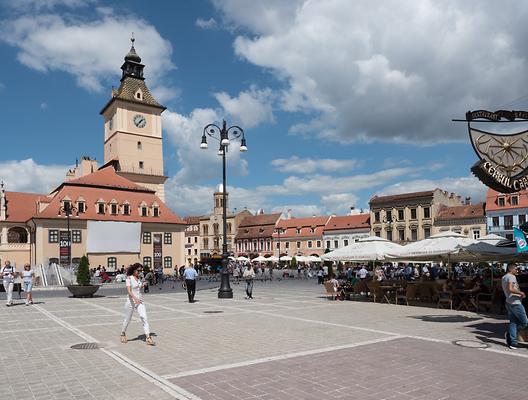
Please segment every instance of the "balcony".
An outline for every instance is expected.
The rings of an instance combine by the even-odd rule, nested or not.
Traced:
[[[1,243],[0,246],[0,251],[30,251],[30,244],[28,243]]]

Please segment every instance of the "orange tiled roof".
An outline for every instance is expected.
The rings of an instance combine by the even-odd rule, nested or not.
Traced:
[[[12,192],[6,191],[7,221],[12,222],[25,222],[30,219],[36,214],[39,201],[49,202],[50,200],[44,194],[40,194],[19,192]]]
[[[281,214],[279,212],[274,214],[263,214],[246,216],[237,228],[236,239],[253,239],[268,238],[272,237],[276,222],[278,221]]]
[[[282,230],[280,237],[293,237],[300,238],[307,237],[322,236],[326,224],[330,217],[328,216],[320,216],[318,217],[282,219],[277,223],[277,228]],[[278,233],[274,233],[272,237],[279,238]]]
[[[449,220],[469,219],[480,218],[485,218],[485,207],[484,203],[479,203],[472,205],[454,206],[452,207],[442,206],[439,211],[436,221]]]
[[[489,188],[487,192],[486,199],[486,211],[498,211],[502,210],[524,208],[528,208],[528,190],[522,190],[516,193],[512,194],[503,194]],[[504,198],[505,206],[499,206],[498,201],[499,196],[500,197]],[[517,196],[518,204],[513,206],[512,202],[512,196]]]
[[[200,221],[200,216],[187,216],[182,219],[186,222],[187,225],[199,225]]]
[[[370,214],[357,214],[359,215],[336,216],[331,217],[327,223],[324,230],[329,231],[341,230],[352,229],[370,228]]]
[[[88,175],[62,183],[54,192],[60,190],[63,186],[68,185],[94,186],[100,188],[107,188],[128,190],[155,193],[155,191],[136,184],[133,182],[117,174],[112,165],[108,165]]]

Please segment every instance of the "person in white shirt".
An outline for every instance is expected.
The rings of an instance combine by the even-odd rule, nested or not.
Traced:
[[[142,300],[141,289],[144,284],[138,275],[143,268],[141,264],[137,263],[130,266],[127,270],[127,277],[126,281],[127,293],[128,295],[125,304],[125,318],[123,322],[121,337],[121,343],[127,343],[126,330],[131,320],[134,310],[137,310],[145,333],[147,346],[148,345],[154,346],[155,344],[150,334],[150,329],[145,306]]]
[[[522,300],[526,297],[525,293],[520,290],[516,277],[518,273],[518,268],[516,264],[510,263],[507,267],[507,272],[502,279],[502,287],[505,297],[505,304],[508,315],[509,321],[508,331],[505,333],[506,343],[512,349],[517,349],[517,338],[518,328],[528,328],[528,319],[525,308],[522,304]]]
[[[365,280],[368,275],[368,271],[366,269],[364,265],[362,265],[360,270],[358,271],[357,276],[360,280]]]
[[[253,266],[250,264],[244,272],[243,275],[244,280],[245,278],[246,284],[246,299],[253,299],[252,295],[253,283],[255,276],[255,271],[253,270]]]
[[[9,260],[6,260],[3,268],[2,269],[3,284],[7,297],[6,302],[6,306],[10,306],[13,304],[12,297],[15,275],[16,277],[16,270],[11,264]]]
[[[190,266],[185,267],[185,269],[183,273],[183,276],[185,280],[185,285],[187,289],[189,303],[193,303],[196,301],[194,300],[196,289],[196,278],[198,277],[198,273],[197,272],[192,264],[188,265]]]
[[[33,271],[31,268],[30,264],[25,264],[24,267],[24,271],[22,272],[23,286],[24,291],[26,294],[26,298],[25,303],[27,307],[28,305],[33,304],[32,293],[32,289],[34,281],[35,275]]]

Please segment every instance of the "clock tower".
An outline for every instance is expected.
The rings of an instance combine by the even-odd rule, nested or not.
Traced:
[[[113,164],[118,174],[138,184],[156,191],[157,196],[164,202],[164,184],[167,178],[164,172],[161,115],[166,108],[156,101],[145,84],[143,73],[144,66],[134,47],[135,39],[131,38],[132,47],[124,59],[119,89],[112,89],[112,97],[100,112],[104,119],[104,164]]]

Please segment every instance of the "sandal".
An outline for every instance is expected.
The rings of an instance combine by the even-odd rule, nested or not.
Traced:
[[[123,333],[120,335],[120,339],[121,343],[127,343],[127,338],[125,333]]]
[[[151,336],[147,336],[149,337],[146,337],[146,344],[151,346],[155,346],[155,342],[153,340]]]

